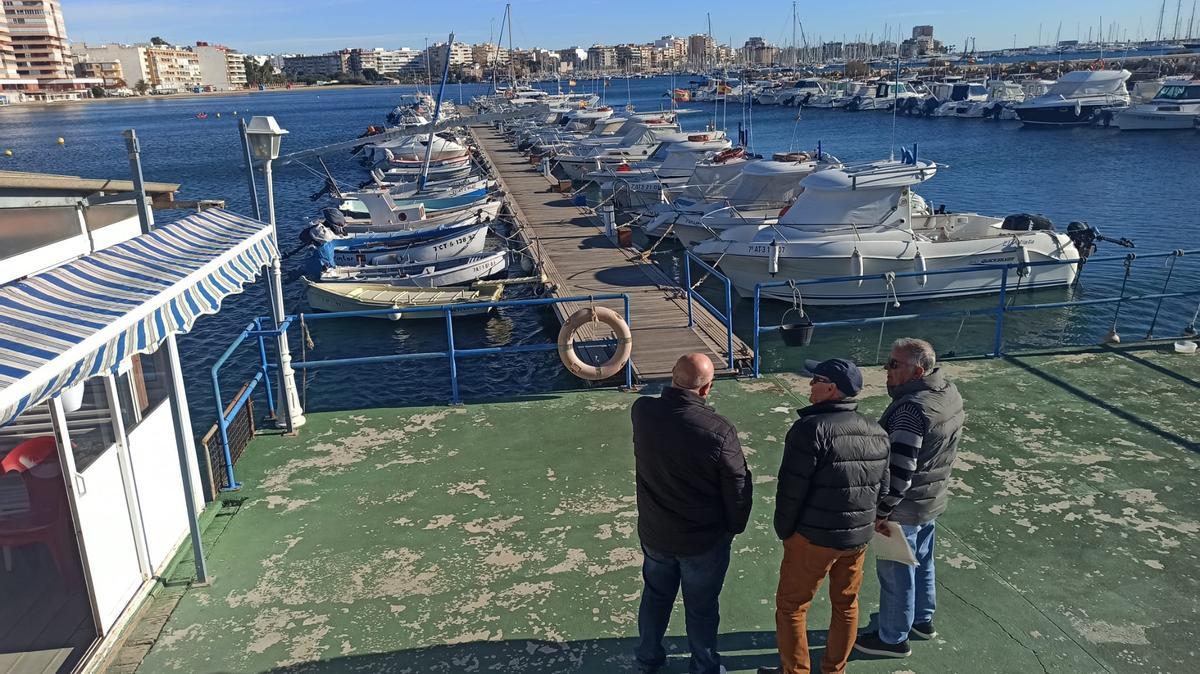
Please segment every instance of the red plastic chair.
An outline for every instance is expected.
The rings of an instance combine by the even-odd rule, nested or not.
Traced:
[[[48,470],[52,463],[57,469],[56,441],[53,436],[43,436],[26,441],[11,450],[0,464],[6,474],[14,471],[20,473],[25,486],[30,507],[28,512],[0,517],[0,547],[16,547],[39,543],[46,546],[50,552],[59,577],[69,585],[81,586],[82,582],[73,539],[73,527],[70,522],[66,491],[61,469]],[[44,466],[36,472],[29,469]]]

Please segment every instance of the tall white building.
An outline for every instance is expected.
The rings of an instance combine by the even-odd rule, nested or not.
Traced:
[[[53,100],[76,99],[86,95],[91,86],[99,84],[101,80],[75,77],[61,6],[59,0],[3,0],[3,17],[0,21],[0,96],[17,100]]]

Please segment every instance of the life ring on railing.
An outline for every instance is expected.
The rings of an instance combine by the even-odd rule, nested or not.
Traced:
[[[739,147],[724,150],[716,154],[713,159],[713,163],[721,164],[735,158],[741,157],[745,154],[745,150]]]
[[[566,369],[579,378],[591,381],[600,381],[614,376],[619,373],[631,356],[632,350],[632,335],[629,327],[623,319],[614,311],[605,307],[584,307],[571,314],[561,328],[557,341],[559,356]],[[615,353],[606,361],[598,365],[586,364],[576,353],[574,347],[574,333],[582,326],[594,320],[609,326],[617,337],[617,347]]]

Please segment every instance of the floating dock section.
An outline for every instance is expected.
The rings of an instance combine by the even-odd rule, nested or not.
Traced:
[[[642,382],[669,379],[672,366],[680,355],[690,352],[706,353],[712,360],[719,376],[731,376],[752,359],[753,351],[735,335],[733,339],[733,362],[728,362],[726,325],[698,302],[692,301],[693,322],[689,327],[687,292],[649,260],[645,260],[638,251],[618,247],[593,218],[571,203],[570,195],[554,192],[544,175],[496,129],[488,126],[472,126],[470,131],[507,198],[509,210],[540,263],[555,296],[564,297],[624,293],[629,296],[635,374]],[[572,303],[554,304],[560,322],[583,305]],[[620,312],[621,301],[596,302]],[[583,329],[582,340],[593,338]],[[600,354],[585,354],[601,360]]]

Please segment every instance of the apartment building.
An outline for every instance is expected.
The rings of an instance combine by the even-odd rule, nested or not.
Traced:
[[[383,50],[379,52],[379,72],[389,75],[394,75],[404,73],[424,72],[425,68],[422,51],[406,48],[394,50]]]
[[[219,91],[233,90],[245,88],[247,83],[244,60],[245,56],[228,47],[198,41],[195,46],[190,49],[197,57],[203,87]]]
[[[118,62],[128,87],[136,89],[143,81],[149,92],[162,94],[175,93],[202,87],[204,83],[198,54],[186,48],[152,44],[124,45],[119,44],[93,45],[82,44],[74,46],[81,62],[92,63]],[[241,68],[241,79],[244,86],[245,72]],[[221,55],[223,69],[226,57]]]
[[[92,62],[85,61],[74,64],[75,74],[79,77],[101,79],[101,86],[106,89],[126,88],[128,84],[125,80],[122,67],[120,61],[104,61]]]
[[[608,71],[616,68],[617,64],[616,57],[616,50],[614,47],[596,44],[587,49],[586,69],[593,72]]]
[[[305,55],[284,57],[282,71],[291,78],[312,77],[331,77],[341,73],[349,72],[349,66],[350,50],[343,50],[320,55]]]
[[[75,76],[60,3],[58,0],[3,0],[3,15],[0,26],[0,102],[16,102],[22,100],[69,100],[86,96],[89,88],[100,83],[92,78],[80,78]]]

